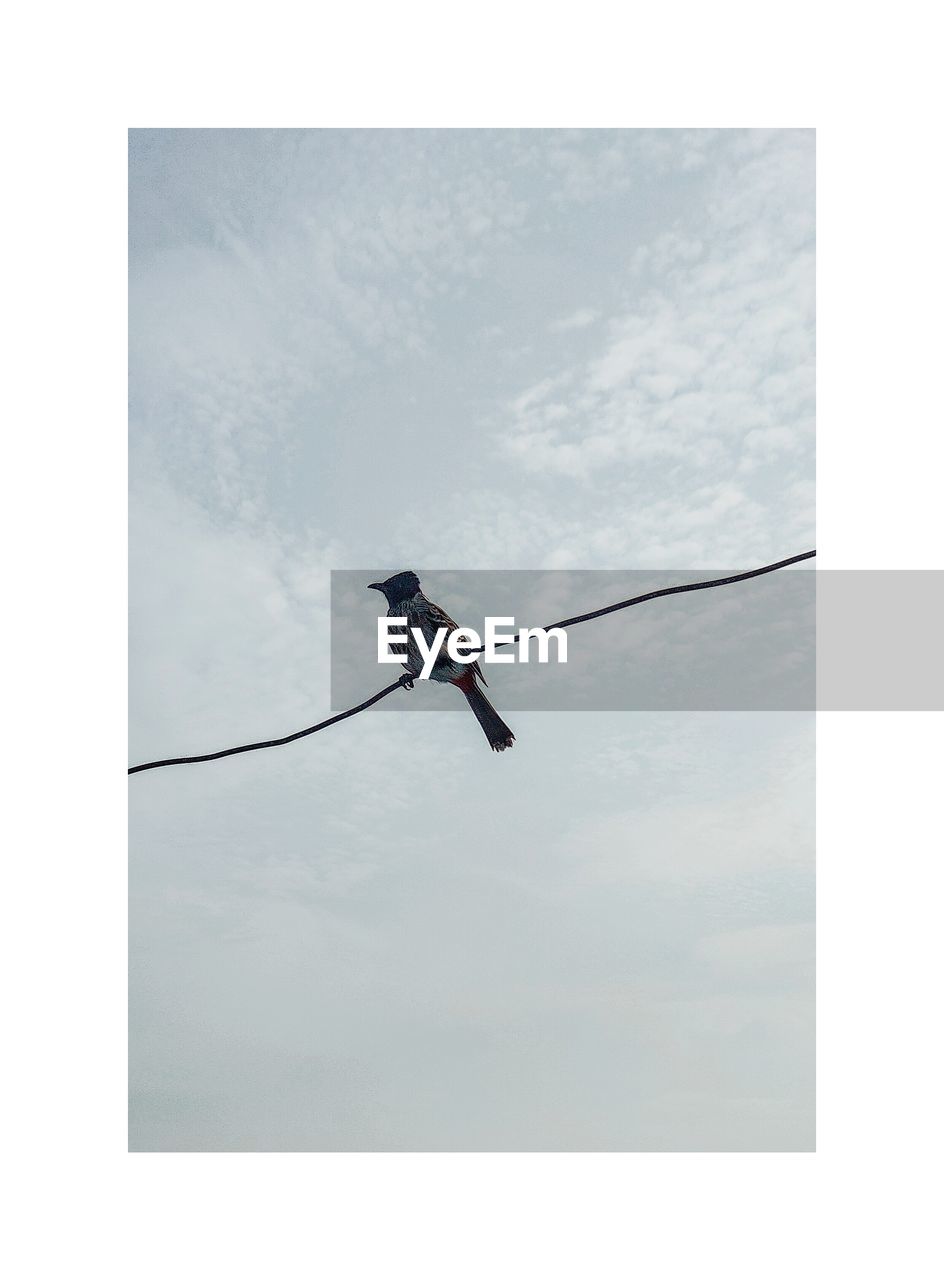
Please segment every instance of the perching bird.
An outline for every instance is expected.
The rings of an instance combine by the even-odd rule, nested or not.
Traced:
[[[429,678],[436,681],[452,683],[462,691],[494,751],[502,751],[513,746],[514,735],[489,702],[477,683],[487,684],[478,661],[470,664],[457,663],[450,658],[446,649],[447,634],[457,629],[455,621],[422,593],[417,575],[410,570],[395,574],[383,582],[369,584],[370,589],[381,591],[388,601],[387,617],[405,617],[407,628],[419,627],[428,647],[434,642],[438,629],[445,628],[447,632]],[[407,631],[406,666],[417,674],[424,665],[412,631]]]

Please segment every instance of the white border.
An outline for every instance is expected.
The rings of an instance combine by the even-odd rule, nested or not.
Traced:
[[[819,523],[821,567],[941,567],[938,355],[940,274],[934,101],[936,43],[915,4],[897,5],[892,24],[800,2],[762,15],[756,4],[685,5],[618,14],[615,6],[362,6],[343,17],[296,4],[249,11],[172,3],[134,15],[119,6],[48,6],[10,32],[12,140],[7,155],[9,365],[4,506],[14,727],[7,729],[10,827],[5,902],[12,1118],[6,1146],[17,1154],[7,1245],[21,1254],[11,1274],[66,1275],[86,1260],[97,1276],[432,1276],[680,1275],[923,1275],[932,1245],[928,1132],[940,1069],[931,1038],[938,1019],[934,945],[939,925],[939,716],[823,715],[819,735],[820,1151],[818,1155],[361,1156],[127,1156],[124,1117],[124,280],[125,130],[128,125],[735,125],[757,123],[819,127]]]

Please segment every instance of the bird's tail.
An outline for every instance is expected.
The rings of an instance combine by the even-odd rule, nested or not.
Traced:
[[[468,671],[454,682],[462,691],[494,751],[502,751],[514,745],[514,734],[497,713],[479,686],[472,671]]]

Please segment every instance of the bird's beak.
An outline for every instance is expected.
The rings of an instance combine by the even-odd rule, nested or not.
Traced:
[[[368,589],[373,589],[381,591],[383,590],[383,584],[378,582],[374,583],[368,584]]]

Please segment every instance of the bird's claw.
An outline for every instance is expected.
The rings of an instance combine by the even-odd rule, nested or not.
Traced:
[[[417,677],[416,677],[415,673],[408,671],[401,677],[399,682],[404,689],[411,690],[414,688],[414,682]]]

